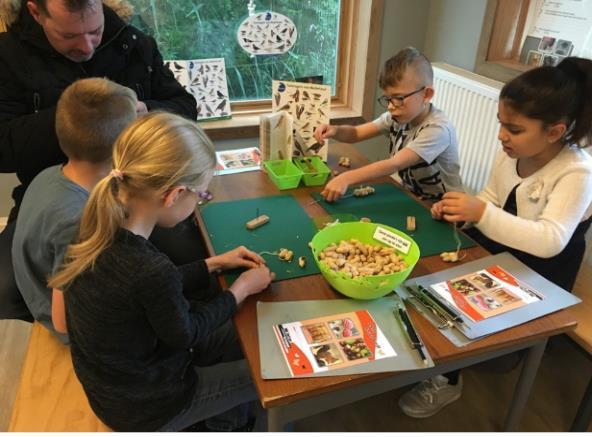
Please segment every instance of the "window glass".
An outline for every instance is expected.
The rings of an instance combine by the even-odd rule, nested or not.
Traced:
[[[272,79],[289,80],[313,76],[322,76],[323,83],[331,85],[335,95],[335,89],[339,32],[340,0],[278,0],[256,1],[255,13],[270,11],[285,15],[296,25],[298,38],[291,50],[284,54],[253,56],[243,50],[237,42],[237,31],[240,25],[248,17],[247,0],[128,0],[134,5],[135,13],[132,23],[156,39],[164,60],[183,60],[221,57],[225,59],[229,93],[232,101],[271,99],[271,83]]]

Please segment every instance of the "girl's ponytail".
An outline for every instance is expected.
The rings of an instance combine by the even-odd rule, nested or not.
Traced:
[[[572,143],[579,143],[585,146],[592,145],[592,61],[587,59],[574,57],[568,57],[558,64],[557,68],[577,83],[579,104],[573,117],[574,124],[569,134],[570,138],[566,138]]]
[[[96,260],[103,250],[111,244],[117,231],[125,219],[125,212],[124,207],[118,199],[119,184],[123,183],[124,176],[115,175],[112,171],[111,174],[100,181],[92,191],[86,205],[81,219],[78,242],[73,244],[69,245],[63,261],[63,268],[48,280],[48,284],[50,288],[64,289],[80,274],[86,270],[93,267]]]
[[[110,175],[99,182],[92,192],[83,213],[77,242],[68,247],[62,267],[48,282],[49,287],[64,289],[79,275],[93,266],[100,254],[113,242],[118,229],[125,224],[126,214],[126,207],[130,199],[143,197],[148,193],[162,193],[176,185],[184,185],[188,187],[199,187],[211,176],[216,161],[215,150],[211,141],[203,131],[195,122],[173,114],[160,112],[152,112],[136,119],[117,138],[113,150],[113,164],[115,168]]]

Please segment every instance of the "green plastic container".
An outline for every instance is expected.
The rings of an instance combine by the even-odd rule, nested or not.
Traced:
[[[420,249],[414,240],[404,233],[391,227],[375,223],[348,222],[328,227],[318,232],[313,238],[311,243],[314,259],[323,275],[330,285],[343,294],[351,298],[368,300],[382,297],[406,280],[420,257]],[[373,238],[374,233],[377,226],[382,227],[410,241],[411,245],[408,254],[403,257],[409,267],[403,271],[386,275],[370,276],[359,278],[349,278],[342,273],[334,271],[319,261],[318,254],[326,247],[332,243],[338,243],[342,240],[356,239],[363,243],[388,247]]]
[[[298,186],[302,177],[302,171],[289,160],[271,160],[262,162],[270,178],[280,190],[292,189]]]
[[[308,157],[298,157],[293,159],[294,164],[303,172],[303,181],[306,186],[315,186],[324,185],[330,173],[330,169],[319,156],[312,156]]]

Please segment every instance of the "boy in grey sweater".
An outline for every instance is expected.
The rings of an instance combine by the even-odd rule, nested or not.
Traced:
[[[90,78],[76,81],[64,91],[58,102],[56,112],[56,131],[60,146],[68,159],[67,164],[50,167],[36,176],[26,191],[17,220],[12,249],[12,255],[17,285],[32,315],[64,343],[68,342],[67,336],[59,332],[65,332],[65,326],[56,328],[52,323],[52,290],[47,287],[47,279],[61,265],[67,247],[76,234],[82,212],[91,190],[111,169],[112,146],[117,136],[136,116],[136,94],[130,89],[103,78]]]

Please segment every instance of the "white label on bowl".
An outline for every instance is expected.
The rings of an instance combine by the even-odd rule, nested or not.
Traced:
[[[408,240],[384,228],[377,226],[373,237],[374,239],[394,248],[402,253],[407,254],[411,246],[411,242]]]

